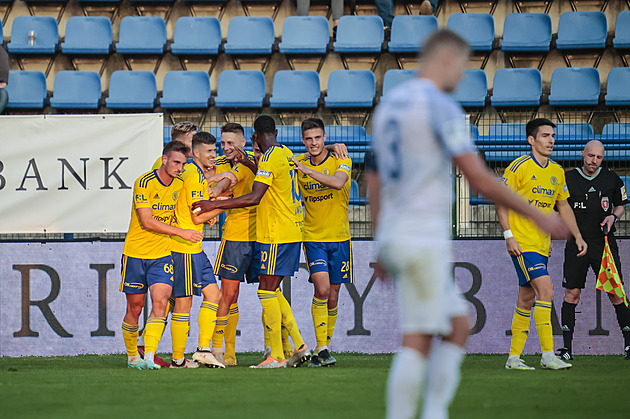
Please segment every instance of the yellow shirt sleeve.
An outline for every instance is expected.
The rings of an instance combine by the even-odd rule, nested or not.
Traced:
[[[272,184],[274,177],[274,165],[275,155],[271,153],[266,154],[262,157],[258,166],[258,170],[254,181],[263,183],[269,186]],[[271,149],[267,151],[271,151]]]
[[[557,201],[567,200],[570,196],[566,182],[565,174],[565,170],[561,170],[560,181],[560,189],[558,194]]]
[[[337,162],[337,171],[342,171],[348,174],[349,177],[351,177],[352,162],[350,158],[347,158],[343,159],[338,159]]]
[[[156,161],[152,167],[152,170],[156,170],[160,168],[162,164],[162,156],[160,156]]]
[[[140,177],[134,184],[134,200],[135,208],[151,208],[152,206],[150,200],[150,194],[149,190],[145,187],[141,186],[142,182]]]

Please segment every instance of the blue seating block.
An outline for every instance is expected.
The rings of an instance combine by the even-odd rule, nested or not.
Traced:
[[[501,44],[501,50],[506,51],[530,52],[543,51],[549,51],[552,37],[552,25],[550,16],[545,13],[511,13],[505,18],[503,37]]]
[[[273,86],[273,94],[269,101],[272,108],[292,108],[296,109],[317,108],[319,99],[321,94],[320,87],[319,74],[314,71],[304,71],[283,70],[275,72]]]
[[[280,143],[291,146],[298,145],[303,145],[302,138],[301,126],[277,125],[278,133],[277,139]]]
[[[605,96],[605,104],[611,106],[626,106],[630,105],[630,68],[626,67],[619,67],[611,69],[608,76],[607,89],[607,93]]]
[[[265,79],[262,71],[237,70],[227,70],[222,72],[219,77],[217,95],[214,102],[217,107],[235,108],[258,108],[262,107],[265,96]]]
[[[8,83],[6,89],[9,96],[8,108],[43,109],[47,95],[46,78],[43,72],[35,71],[11,70],[9,73]]]
[[[384,29],[382,19],[378,16],[355,16],[347,15],[341,17],[337,28],[337,40],[333,44],[334,51],[342,53],[380,53],[384,40]]]
[[[453,94],[453,98],[463,106],[468,107],[481,107],[485,106],[485,102],[488,92],[486,75],[483,69],[467,69],[455,92]]]
[[[272,19],[268,17],[252,17],[239,16],[231,18],[228,28],[227,42],[224,47],[226,53],[240,55],[268,55],[272,53],[273,45],[275,41],[275,33]]]
[[[365,127],[358,125],[325,125],[325,131],[327,135],[327,143],[343,143],[347,145],[360,146],[368,146],[371,141],[371,137],[367,136]],[[365,147],[359,150],[365,151]]]
[[[615,36],[613,40],[613,46],[618,49],[626,49],[630,48],[630,11],[622,11],[617,17],[615,31]]]
[[[119,41],[116,45],[116,52],[123,54],[163,54],[165,51],[167,38],[165,21],[162,17],[150,16],[125,16],[120,22]]]
[[[359,188],[358,184],[355,179],[350,179],[351,185],[350,183],[349,200],[349,204],[352,205],[365,205],[366,201],[366,198],[360,197],[359,194]]]
[[[163,94],[160,103],[161,107],[168,109],[203,109],[208,107],[211,95],[210,79],[208,73],[203,71],[170,71],[165,76],[163,86]]]
[[[396,53],[417,53],[428,37],[437,30],[438,26],[437,18],[434,16],[412,15],[400,15],[395,17],[392,23],[391,34],[391,39],[388,45],[389,52]]]
[[[178,19],[175,26],[174,37],[174,41],[170,48],[173,55],[218,55],[222,39],[221,32],[220,23],[218,19],[214,17],[197,17],[183,16]]]
[[[493,94],[491,98],[491,102],[492,106],[535,106],[539,105],[542,94],[542,79],[540,71],[536,69],[526,68],[520,68],[518,69],[500,69],[495,73],[493,87]]]
[[[91,71],[58,71],[55,77],[53,96],[50,101],[51,107],[55,108],[70,109],[96,109],[100,106],[101,92],[101,83],[99,74]]]
[[[65,40],[61,45],[61,49],[63,54],[98,55],[108,55],[112,52],[113,46],[113,40],[112,25],[109,18],[102,16],[72,16],[67,20],[65,35]]]
[[[58,51],[59,38],[57,22],[53,17],[45,16],[18,16],[12,21],[11,37],[11,41],[8,45],[8,52],[12,54],[53,54]],[[31,46],[28,38],[31,31],[34,31],[36,38]]]
[[[352,108],[367,107],[372,107],[375,95],[375,81],[374,72],[367,70],[335,70],[329,75],[327,94],[325,98],[325,107],[348,107]]]
[[[382,96],[384,96],[391,90],[400,84],[410,80],[414,78],[417,73],[417,70],[412,70],[390,69],[384,75],[382,91]]]
[[[602,142],[606,143],[617,142],[630,143],[630,123],[607,123],[603,128],[602,133],[600,137]]]
[[[607,36],[607,23],[605,14],[600,11],[585,11],[583,12],[564,12],[560,17],[558,27],[557,49],[561,50],[566,49],[604,49]]]
[[[591,125],[587,123],[558,123],[555,129],[556,137],[557,140],[562,140],[563,138],[583,140],[586,141],[593,139],[594,135],[593,129]]]
[[[597,68],[582,68],[572,67],[570,68],[558,68],[553,71],[551,81],[551,92],[549,96],[549,101],[550,105],[555,106],[561,105],[565,106],[588,105],[597,105],[599,100],[600,88],[600,80]]]
[[[457,33],[468,41],[473,51],[491,51],[493,46],[495,31],[493,18],[491,14],[477,13],[454,13],[449,16],[447,24],[447,28]]]
[[[328,21],[324,16],[291,16],[286,18],[283,25],[282,40],[279,45],[279,52],[285,54],[326,54],[330,38],[330,31]]]
[[[152,109],[156,104],[157,94],[156,79],[154,73],[149,71],[115,71],[111,77],[109,85],[109,96],[106,100],[106,107],[113,109]]]

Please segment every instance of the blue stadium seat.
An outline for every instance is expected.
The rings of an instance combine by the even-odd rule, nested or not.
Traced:
[[[173,55],[218,55],[222,39],[221,32],[220,23],[218,19],[214,17],[197,17],[183,16],[178,19],[175,26],[174,37],[174,41],[170,48]]]
[[[630,142],[630,123],[618,123],[609,123],[604,126],[602,131],[601,138],[602,142]]]
[[[53,54],[58,51],[59,38],[57,22],[53,17],[45,16],[18,16],[12,21],[11,36],[11,41],[8,45],[8,52],[12,54]],[[32,45],[29,44],[29,31],[35,31],[36,39]]]
[[[593,139],[594,133],[593,129],[591,125],[587,123],[558,123],[555,129],[556,137],[557,140],[567,139],[587,141]]]
[[[526,145],[526,124],[522,123],[496,123],[490,126],[487,136],[478,138],[477,143],[482,146],[491,145],[497,145],[512,146],[519,143]]]
[[[469,127],[469,133],[471,140],[476,141],[478,140],[479,136],[479,130],[477,126],[473,124],[470,124]]]
[[[340,143],[356,145],[363,145],[367,146],[371,141],[371,137],[367,136],[365,127],[358,125],[325,125],[325,131],[327,135],[327,143]]]
[[[610,70],[607,83],[607,93],[605,96],[605,104],[611,106],[617,105],[624,106],[630,105],[630,68],[626,67],[618,67]]]
[[[208,107],[211,95],[210,79],[208,73],[203,71],[170,71],[164,76],[163,93],[160,103],[161,107],[168,109],[202,109]]]
[[[109,96],[106,100],[106,107],[113,109],[151,109],[155,107],[157,99],[157,92],[156,79],[154,73],[149,71],[115,71],[110,78],[109,89]]]
[[[316,71],[303,71],[285,70],[283,71],[277,71],[274,76],[273,87],[273,94],[269,101],[272,108],[292,108],[296,109],[317,108],[321,93],[319,75]]]
[[[480,69],[467,69],[455,92],[453,94],[453,98],[463,106],[468,107],[481,107],[485,106],[485,101],[488,94],[486,73]]]
[[[46,78],[43,72],[37,71],[11,70],[6,88],[9,98],[7,108],[43,109],[47,95]]]
[[[526,68],[519,68],[517,69],[500,69],[495,73],[493,87],[493,94],[491,98],[491,102],[492,106],[539,106],[542,93],[542,80],[540,71],[536,69]]]
[[[96,55],[108,55],[112,52],[113,46],[112,24],[109,18],[102,16],[71,16],[66,23],[65,40],[61,45],[62,53],[67,54]]]
[[[417,73],[417,70],[412,70],[390,69],[384,75],[382,91],[382,96],[384,96],[391,90],[397,86],[402,83],[410,80],[414,78]]]
[[[551,88],[549,98],[549,104],[553,106],[564,105],[597,105],[599,100],[600,90],[600,82],[599,73],[596,68],[581,68],[572,67],[568,68],[558,68],[553,71],[551,81]]]
[[[271,54],[273,45],[275,41],[275,34],[273,20],[269,17],[254,17],[236,16],[231,19],[228,28],[227,42],[224,47],[226,54],[246,54],[267,55]]]
[[[454,13],[449,16],[447,24],[447,28],[457,33],[468,41],[473,51],[491,51],[493,46],[495,31],[493,18],[491,14],[477,13]]]
[[[162,17],[150,16],[125,16],[120,22],[119,41],[116,45],[116,52],[123,54],[163,54],[165,50],[167,38],[165,21]]]
[[[303,145],[302,138],[301,126],[287,125],[277,125],[278,133],[277,140],[281,143],[287,145]]]
[[[73,109],[99,109],[101,98],[101,83],[99,74],[91,71],[58,71],[55,77],[53,97],[51,97],[50,102],[52,108]]]
[[[372,107],[375,96],[375,81],[374,72],[367,70],[335,70],[329,75],[327,94],[325,98],[325,107]]]
[[[434,16],[412,15],[400,15],[395,17],[392,23],[391,34],[391,39],[388,45],[389,52],[396,53],[417,53],[428,37],[437,30],[438,26],[437,18]]]
[[[328,20],[322,16],[289,16],[284,21],[282,35],[282,41],[279,45],[279,52],[285,54],[326,54],[330,38],[330,30]]]
[[[501,50],[506,51],[530,52],[541,51],[549,51],[552,37],[552,24],[550,16],[545,13],[511,13],[505,18],[503,37],[501,44]]]
[[[358,184],[355,179],[350,179],[351,185],[350,183],[349,200],[349,204],[352,205],[365,205],[366,201],[366,199],[364,198],[359,196],[359,188]]]
[[[617,17],[615,31],[615,36],[613,40],[613,47],[620,49],[626,49],[630,48],[630,11],[622,11]]]
[[[4,41],[4,37],[3,30],[2,22],[0,19],[0,46],[3,45]]]
[[[265,96],[265,79],[262,71],[237,70],[227,70],[222,72],[219,77],[217,95],[214,102],[217,107],[235,108],[258,108],[262,107]]]
[[[600,49],[605,47],[607,35],[607,23],[605,14],[600,11],[585,11],[583,12],[564,12],[560,17],[558,27],[557,49],[561,50],[566,49]]]
[[[333,43],[334,52],[347,53],[380,53],[384,40],[384,29],[382,19],[378,16],[357,16],[347,15],[341,17],[338,24],[336,42]]]

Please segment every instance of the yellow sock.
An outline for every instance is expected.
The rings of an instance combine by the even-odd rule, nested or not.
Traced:
[[[145,353],[155,353],[158,345],[160,341],[165,328],[166,322],[166,317],[158,317],[154,318],[148,318],[145,328]]]
[[[534,305],[534,318],[542,352],[553,352],[553,333],[551,323],[551,313],[552,303],[538,300]]]
[[[263,315],[262,320],[264,335],[264,344],[265,348],[270,348],[271,346],[271,340],[269,334],[269,333],[266,327],[264,327],[264,312]],[[287,332],[287,337],[288,335],[288,330]]]
[[[185,350],[189,331],[189,313],[172,313],[171,320],[172,349],[172,359],[179,360],[184,357]]]
[[[510,351],[510,355],[520,356],[523,350],[528,335],[531,311],[522,309],[516,307],[513,317],[512,328],[511,327],[512,334]]]
[[[198,317],[199,336],[198,347],[210,347],[210,343],[214,332],[217,318],[216,314],[218,306],[217,304],[204,301],[202,302]]]
[[[134,356],[138,355],[137,345],[138,335],[138,325],[132,325],[128,324],[123,321],[122,326],[122,331],[123,337],[125,344],[128,357],[129,356]]]
[[[277,292],[272,291],[258,290],[258,297],[260,300],[263,307],[263,324],[269,334],[271,350],[271,356],[278,361],[281,361],[285,359],[282,347],[281,328],[282,320],[282,314],[276,293]]]
[[[223,349],[223,343],[225,331],[228,323],[228,315],[224,316],[216,316],[216,324],[213,335],[212,340],[212,347],[215,349]]]
[[[328,346],[329,345],[333,335],[335,329],[335,325],[337,320],[338,307],[334,307],[333,309],[329,309],[328,311],[327,332],[327,342],[326,346]]]
[[[230,306],[228,318],[228,322],[224,332],[225,344],[225,352],[228,356],[235,355],[235,348],[236,332],[237,326],[239,319],[239,315],[238,304],[236,303]]]
[[[283,350],[285,354],[285,358],[287,354],[292,354],[293,352],[293,348],[289,339],[289,333],[287,329],[283,324],[281,327],[281,334],[282,338]]]
[[[327,346],[328,321],[327,304],[327,300],[321,300],[315,297],[313,297],[311,310],[314,327],[317,346],[318,348]]]
[[[165,313],[165,317],[168,317],[168,313],[170,312],[172,313],[174,309],[175,305],[175,301],[176,301],[175,297],[170,297],[168,300]]]
[[[279,288],[275,291],[280,305],[282,316],[282,324],[286,327],[293,342],[295,348],[297,349],[304,345],[304,342],[296,322],[290,305],[282,293]]]

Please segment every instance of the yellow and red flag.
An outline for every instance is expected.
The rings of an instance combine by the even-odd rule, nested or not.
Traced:
[[[629,304],[623,286],[620,279],[608,241],[608,237],[605,235],[605,243],[601,266],[597,279],[596,288],[605,292],[617,295],[619,297],[621,297],[627,307]]]

